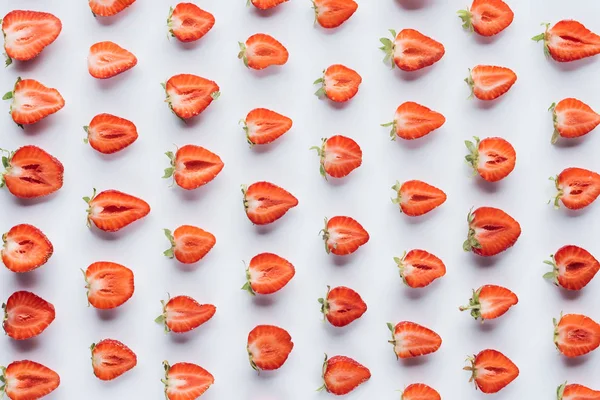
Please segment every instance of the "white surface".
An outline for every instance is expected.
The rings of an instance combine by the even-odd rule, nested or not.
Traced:
[[[22,343],[0,337],[0,363],[32,358],[58,371],[62,385],[47,399],[162,399],[162,360],[196,362],[212,372],[217,382],[202,398],[264,400],[328,398],[328,394],[313,391],[319,386],[323,353],[347,355],[369,367],[373,377],[347,399],[398,399],[398,390],[413,382],[425,382],[436,388],[445,400],[485,398],[468,383],[468,373],[461,370],[465,357],[486,348],[500,349],[518,365],[522,375],[495,399],[554,399],[555,386],[567,380],[599,387],[600,352],[570,362],[559,355],[552,344],[552,321],[561,311],[583,313],[600,321],[600,277],[579,294],[566,294],[543,280],[544,259],[564,244],[578,244],[600,257],[600,203],[578,213],[556,211],[545,202],[555,193],[548,177],[572,165],[599,171],[600,130],[573,146],[550,146],[551,116],[546,110],[552,102],[573,95],[599,110],[600,58],[563,66],[543,58],[542,45],[529,39],[543,30],[538,24],[572,17],[600,33],[599,4],[595,1],[509,1],[516,17],[507,31],[489,41],[464,33],[456,13],[467,1],[405,0],[361,1],[358,12],[338,30],[315,29],[310,1],[294,0],[265,15],[244,6],[245,0],[196,1],[216,16],[215,28],[194,46],[166,40],[166,18],[171,1],[139,1],[122,14],[107,20],[93,19],[85,1],[33,0],[26,2],[0,2],[0,15],[21,7],[52,12],[63,21],[63,33],[37,60],[26,64],[18,63],[0,72],[0,88],[9,91],[18,75],[58,88],[66,100],[65,109],[37,125],[20,130],[5,111],[0,113],[0,147],[11,149],[32,143],[45,149],[65,163],[65,187],[51,198],[33,202],[19,202],[5,190],[0,193],[0,231],[26,221],[44,230],[56,249],[48,264],[34,273],[18,276],[0,267],[0,298],[4,300],[15,290],[31,290],[56,305],[57,320],[38,338]],[[520,222],[524,232],[514,248],[493,259],[482,259],[462,251],[469,208],[486,205],[503,208]],[[153,209],[147,218],[115,235],[86,229],[84,197],[94,188],[120,190],[145,198]],[[445,44],[446,54],[439,63],[421,72],[406,74],[385,67],[377,38],[388,35],[387,29],[415,28]],[[81,269],[98,260],[116,261],[134,269],[136,289],[133,299],[114,312],[102,313],[87,307]],[[163,152],[188,143],[202,145],[222,156],[226,167],[213,182],[189,194],[160,179],[168,161]],[[159,82],[184,71],[215,79],[223,95],[190,124],[184,125],[167,109]],[[473,136],[503,136],[516,147],[517,167],[507,180],[492,186],[471,178],[462,141]],[[253,227],[244,214],[239,184],[270,180],[295,194],[301,204],[268,229]],[[295,346],[286,364],[276,372],[257,375],[248,364],[245,347],[248,332],[257,324],[277,324],[291,333]],[[297,275],[285,289],[272,297],[252,299],[244,290],[244,261],[265,250],[277,253],[296,265]],[[139,127],[139,140],[124,152],[105,158],[82,143],[84,125],[102,111],[130,119]],[[189,334],[165,336],[154,320],[167,293],[188,295],[218,307],[213,320]],[[364,165],[341,182],[323,180],[318,173],[318,157],[307,148],[338,132],[356,139],[364,151]],[[390,121],[397,106],[410,99],[442,112],[448,120],[440,130],[417,142],[391,142],[381,123]],[[411,320],[430,327],[443,336],[443,347],[434,355],[405,363],[395,360],[385,323]],[[184,268],[160,254],[169,246],[161,230],[185,224],[199,225],[217,236],[217,246],[193,269]],[[515,70],[519,79],[507,95],[491,105],[466,100],[469,93],[463,81],[468,68],[481,63],[507,66]],[[441,208],[422,218],[409,219],[390,202],[393,182],[419,178],[445,190],[449,198]],[[325,216],[350,215],[363,224],[372,240],[352,256],[338,259],[325,253],[318,234]],[[364,317],[344,329],[333,329],[322,322],[317,300],[330,284],[351,286],[363,296],[369,308]],[[412,248],[424,248],[444,259],[448,275],[422,291],[403,287],[392,257]],[[109,384],[92,375],[88,345],[104,338],[120,339],[138,354],[138,367]],[[505,285],[517,293],[521,302],[502,318],[482,325],[457,309],[469,299],[471,289],[489,283]],[[238,120],[254,107],[268,107],[291,117],[295,127],[274,145],[249,149]],[[90,44],[109,39],[136,53],[140,63],[132,70],[106,82],[88,76],[86,58]],[[237,58],[238,42],[257,32],[270,33],[289,48],[289,64],[262,72],[247,70]],[[312,82],[332,63],[344,63],[364,77],[357,97],[340,107],[314,97]]]

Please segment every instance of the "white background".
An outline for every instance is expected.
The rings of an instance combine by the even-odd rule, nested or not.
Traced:
[[[468,384],[468,373],[461,370],[465,357],[488,347],[502,351],[518,365],[522,374],[495,399],[554,399],[556,385],[566,380],[599,387],[600,351],[572,361],[559,356],[552,342],[552,321],[561,311],[583,313],[600,321],[600,277],[579,293],[563,292],[542,279],[544,259],[564,244],[578,244],[600,257],[600,203],[577,213],[554,209],[545,203],[555,192],[549,177],[572,165],[599,171],[600,130],[567,145],[551,146],[552,125],[549,104],[573,95],[599,110],[600,58],[560,65],[544,58],[541,44],[529,39],[543,30],[539,24],[571,17],[600,33],[600,6],[597,1],[530,0],[509,2],[515,13],[513,25],[490,41],[464,32],[455,13],[466,1],[404,0],[361,1],[357,13],[339,29],[327,31],[314,26],[310,1],[293,0],[266,14],[244,6],[245,0],[197,0],[197,4],[216,15],[216,27],[196,44],[184,45],[166,38],[167,1],[139,1],[115,18],[94,19],[85,1],[13,0],[0,2],[0,15],[18,7],[50,11],[63,21],[63,32],[34,62],[14,64],[0,73],[0,87],[9,91],[18,76],[36,79],[59,90],[67,101],[63,111],[21,131],[6,112],[0,113],[0,147],[10,149],[34,143],[57,157],[65,164],[65,187],[48,199],[20,202],[5,190],[0,193],[0,231],[19,223],[31,223],[43,230],[54,244],[55,253],[45,266],[30,274],[16,275],[0,267],[0,298],[4,300],[15,290],[31,290],[56,305],[57,320],[39,337],[22,343],[0,336],[0,363],[32,358],[58,371],[62,384],[48,399],[162,399],[162,360],[196,362],[210,371],[217,381],[202,399],[274,400],[326,398],[330,395],[313,391],[321,385],[322,353],[347,355],[369,367],[373,378],[346,398],[353,399],[397,399],[403,386],[422,381],[436,388],[444,399],[477,399],[485,397]],[[514,249],[487,260],[461,251],[469,208],[486,205],[500,207],[520,221],[523,232]],[[94,188],[120,190],[145,198],[153,209],[147,218],[113,235],[86,228],[84,197]],[[378,40],[390,29],[414,28],[444,43],[447,55],[431,68],[408,74],[384,66]],[[123,263],[135,272],[136,291],[132,299],[114,312],[99,312],[87,306],[81,269],[100,259]],[[226,167],[212,183],[188,193],[160,179],[169,159],[162,153],[188,143],[204,146],[222,156]],[[200,116],[185,126],[168,110],[160,83],[177,73],[194,73],[217,81],[223,94]],[[506,180],[491,186],[471,177],[463,141],[473,136],[503,136],[515,146],[518,156],[516,169]],[[297,196],[300,205],[271,227],[253,227],[243,212],[240,185],[261,180],[274,181]],[[249,366],[245,347],[248,333],[256,324],[276,324],[289,330],[296,347],[279,371],[257,375]],[[290,284],[275,296],[253,299],[243,290],[245,261],[266,250],[291,260],[298,272]],[[188,295],[217,307],[216,317],[195,331],[179,336],[167,335],[153,322],[167,293]],[[84,126],[101,111],[131,119],[138,127],[140,138],[127,151],[104,157],[82,143]],[[340,182],[320,178],[317,155],[307,148],[338,132],[356,139],[364,151],[364,165]],[[411,99],[444,113],[448,121],[440,130],[415,142],[391,141],[381,123],[390,121],[398,104]],[[444,338],[442,348],[431,356],[404,362],[395,360],[385,323],[411,320],[434,329]],[[217,236],[217,245],[198,265],[188,268],[161,256],[168,243],[161,230],[185,224],[198,225]],[[138,367],[113,382],[101,382],[92,375],[88,345],[104,338],[120,339],[138,354]],[[421,179],[445,190],[449,198],[441,208],[421,218],[407,218],[390,201],[395,180]],[[363,223],[372,240],[351,257],[328,256],[318,235],[325,216],[348,215]],[[327,284],[351,286],[363,296],[369,308],[362,318],[344,329],[335,329],[322,322],[317,298],[325,294]],[[392,258],[411,248],[424,248],[445,260],[447,275],[422,291],[403,287]],[[470,66],[492,63],[513,68],[519,79],[507,95],[492,103],[465,100],[470,92],[463,81]],[[471,289],[490,283],[507,286],[519,295],[520,303],[502,318],[482,325],[457,308],[468,301]],[[238,120],[255,107],[268,107],[294,119],[292,130],[271,146],[249,148]],[[238,42],[257,32],[270,33],[286,46],[291,54],[287,65],[260,72],[247,70],[237,58]],[[109,39],[134,52],[140,61],[134,69],[108,81],[95,80],[88,74],[86,60],[90,44]],[[314,97],[311,82],[334,62],[356,69],[364,79],[357,96],[342,107]]]

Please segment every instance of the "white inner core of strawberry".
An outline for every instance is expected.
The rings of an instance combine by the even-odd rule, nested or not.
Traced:
[[[17,177],[22,175],[23,173],[23,171],[21,167],[17,166],[12,166],[12,164],[10,170],[8,174],[10,176]]]

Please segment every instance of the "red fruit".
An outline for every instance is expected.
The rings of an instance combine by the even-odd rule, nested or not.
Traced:
[[[262,370],[275,370],[281,367],[286,361],[294,346],[291,337],[287,331],[276,326],[268,325],[258,325],[249,333],[248,338],[247,350],[252,368],[257,371]]]
[[[186,264],[192,264],[201,260],[213,248],[216,243],[216,239],[214,235],[198,227],[187,225],[182,225],[176,229],[172,234],[169,229],[164,229],[165,234],[171,243],[171,247],[162,253],[169,258],[175,257],[180,262]]]
[[[568,209],[575,210],[585,208],[597,199],[600,194],[600,174],[581,168],[567,168],[554,178],[549,178],[554,181],[558,192],[554,200],[555,209],[560,207],[560,200]]]
[[[313,0],[313,7],[315,11],[315,21],[324,28],[334,28],[340,26],[352,16],[356,12],[358,5],[354,0]]]
[[[84,272],[84,276],[86,283],[88,303],[98,309],[112,309],[118,307],[131,298],[134,292],[134,273],[128,268],[122,265],[111,262],[95,262],[88,267]]]
[[[463,249],[474,253],[481,256],[494,256],[506,250],[515,244],[521,233],[521,228],[518,222],[509,215],[500,209],[489,207],[482,207],[470,212],[467,219],[469,226],[468,238],[463,244]]]
[[[484,393],[489,394],[498,392],[509,384],[519,376],[519,369],[510,359],[498,351],[488,349],[482,351],[476,355],[467,359],[472,365],[462,369],[473,372],[469,382],[475,382],[475,387],[480,389]]]
[[[163,85],[167,96],[166,101],[174,114],[184,121],[197,115],[204,111],[210,104],[220,96],[219,87],[216,82],[191,74],[180,74],[172,77]]]
[[[517,75],[510,69],[504,67],[484,65],[478,65],[469,71],[469,76],[464,80],[471,87],[471,95],[481,100],[493,100],[503,95],[513,86],[517,79]]]
[[[362,151],[359,145],[353,139],[340,135],[336,135],[329,138],[323,138],[321,147],[315,146],[310,150],[316,150],[320,158],[320,173],[326,180],[328,175],[338,179],[348,175],[362,164]]]
[[[88,0],[92,13],[96,16],[101,16],[105,17],[114,15],[122,11],[126,8],[133,4],[137,0]]]
[[[161,381],[165,384],[165,394],[168,400],[194,400],[198,398],[207,391],[214,382],[214,378],[212,374],[203,368],[195,364],[184,362],[176,363],[171,366],[166,360],[163,363],[165,370],[165,379]]]
[[[3,327],[7,335],[16,340],[22,340],[31,338],[39,335],[52,323],[55,318],[55,310],[53,305],[35,294],[27,291],[19,291],[12,294],[3,306],[4,314]]]
[[[96,377],[104,381],[112,380],[120,376],[135,367],[137,363],[137,357],[135,353],[125,345],[117,340],[110,339],[106,339],[91,345],[92,362],[93,370]]]
[[[557,388],[557,400],[600,400],[600,391],[593,390],[589,388],[582,385],[576,384],[568,384],[566,382]]]
[[[213,317],[216,311],[216,307],[211,304],[200,304],[195,300],[188,296],[177,296],[169,299],[167,302],[161,301],[163,305],[163,313],[155,319],[155,322],[164,326],[165,332],[183,333],[195,329],[209,320]]]
[[[514,18],[514,14],[510,7],[502,0],[474,0],[471,6],[470,10],[462,10],[458,11],[458,15],[463,21],[463,28],[470,31],[474,31],[483,36],[493,36],[499,33],[508,27],[512,22]]]
[[[358,293],[347,287],[342,286],[331,289],[329,285],[326,298],[319,298],[318,301],[321,305],[321,311],[329,323],[336,327],[343,327],[348,325],[352,322],[361,317],[367,310],[367,306]]]
[[[43,150],[35,146],[24,146],[2,158],[2,163],[6,170],[0,176],[0,188],[6,186],[11,194],[19,198],[27,199],[41,197],[49,195],[55,192],[61,188],[63,184],[64,167],[61,162]]]
[[[0,251],[4,265],[10,270],[14,272],[28,272],[36,269],[45,264],[53,254],[53,245],[43,233],[37,228],[31,225],[25,224],[21,224],[13,227],[6,233],[2,235],[3,247]]]
[[[289,0],[248,0],[248,5],[252,4],[253,5],[257,8],[261,10],[265,10],[273,8]]]
[[[422,383],[412,384],[406,387],[402,395],[401,396],[401,400],[441,400],[441,397],[438,392],[434,389],[427,385]]]
[[[171,166],[165,169],[164,179],[169,178],[173,176],[175,182],[180,187],[187,190],[193,190],[210,182],[220,173],[224,166],[224,164],[218,155],[202,147],[194,145],[185,145],[177,150],[175,154],[169,151],[165,153],[171,161]]]
[[[446,200],[447,196],[443,191],[433,186],[418,180],[405,181],[401,186],[398,180],[392,188],[397,193],[397,197],[391,201],[395,204],[399,204],[400,210],[408,216],[420,216],[429,212],[443,204]]]
[[[354,253],[361,246],[367,243],[370,237],[367,231],[357,221],[350,217],[342,216],[337,216],[330,219],[325,218],[325,228],[321,231],[327,254],[332,253],[336,255],[346,255]]]
[[[550,24],[546,24],[546,32],[535,36],[531,40],[538,41],[544,41],[544,52],[558,62],[566,62],[573,61],[600,54],[600,37],[588,29],[582,24],[573,20],[562,20],[557,23],[550,29]]]
[[[83,141],[90,144],[92,148],[101,153],[106,154],[111,154],[122,150],[130,145],[137,140],[138,136],[137,129],[134,123],[126,119],[105,113],[97,115],[93,118],[88,126],[84,126],[83,128],[87,134],[87,138]]]
[[[508,176],[514,169],[516,162],[516,153],[512,145],[504,139],[497,137],[486,138],[480,141],[479,137],[474,137],[474,142],[468,141],[464,142],[470,154],[465,157],[466,161],[473,167],[474,173],[478,174],[485,180],[489,182],[496,182]]]
[[[580,290],[586,286],[594,277],[600,269],[600,264],[591,253],[580,247],[572,245],[562,246],[554,255],[551,255],[551,261],[543,261],[554,269],[545,274],[544,278],[552,280],[555,285],[562,287],[568,290]]]
[[[93,222],[98,229],[109,232],[115,232],[144,217],[150,212],[150,206],[143,200],[125,193],[115,190],[106,190],[96,195],[96,190],[95,188],[92,197],[84,197],[83,200],[89,205],[87,210],[88,216],[88,227]]]
[[[506,313],[510,308],[518,303],[518,297],[513,292],[506,288],[494,285],[485,285],[476,290],[473,290],[473,294],[469,301],[469,306],[460,307],[460,311],[470,310],[471,316],[476,319],[486,320],[498,318]]]
[[[587,134],[600,124],[600,114],[597,113],[586,104],[579,100],[572,98],[567,98],[552,104],[549,109],[553,115],[554,132],[551,141],[553,144],[557,142],[559,136],[565,138],[574,138],[583,136]]]
[[[56,389],[60,384],[60,378],[58,374],[52,370],[39,363],[27,360],[13,362],[6,367],[0,367],[2,387],[0,389],[0,393],[5,393],[10,400],[37,400],[47,395]]]
[[[335,395],[344,395],[349,393],[362,384],[370,379],[371,374],[369,369],[351,358],[343,356],[335,356],[329,359],[325,353],[325,360],[323,366],[323,375],[324,385],[317,390],[324,390]]]
[[[412,322],[404,321],[398,323],[395,327],[390,323],[387,324],[389,329],[392,333],[392,340],[388,341],[394,346],[394,352],[398,358],[410,358],[427,355],[436,352],[440,347],[442,343],[442,338],[435,332],[421,325]]]
[[[332,65],[323,71],[323,77],[316,80],[313,84],[319,84],[322,86],[314,93],[319,97],[325,96],[335,102],[345,102],[354,97],[357,93],[362,80],[361,76],[355,71],[342,65],[336,64],[337,65]]]
[[[52,14],[43,12],[18,10],[13,10],[7,14],[0,21],[5,43],[4,46],[6,54],[6,66],[10,65],[13,59],[21,61],[28,61],[38,56],[44,49],[47,46],[54,42],[59,35],[62,29],[62,21]]]
[[[247,67],[257,70],[261,70],[274,65],[284,65],[288,60],[289,54],[285,46],[270,35],[260,33],[251,36],[243,43],[239,42],[240,51],[237,57],[242,60]]]
[[[402,70],[407,71],[416,71],[432,65],[440,60],[445,55],[445,48],[441,43],[413,29],[403,29],[397,35],[395,30],[390,30],[393,40],[386,38],[379,39],[383,45],[380,49],[387,53],[383,61],[386,63],[393,59],[392,68],[395,65]]]
[[[171,36],[175,37],[182,42],[192,42],[201,38],[212,29],[215,23],[215,19],[213,15],[192,3],[178,3],[175,8],[171,8],[167,21]]]
[[[390,138],[395,141],[396,136],[408,140],[418,139],[441,127],[445,123],[446,119],[443,115],[417,103],[411,102],[405,102],[398,107],[392,122],[381,124],[381,126],[386,127],[391,126]]]
[[[88,70],[91,76],[98,79],[107,79],[120,74],[134,67],[137,63],[137,59],[134,54],[114,43],[115,42],[106,41],[99,42],[91,46],[88,58]]]
[[[412,288],[422,288],[427,286],[437,279],[445,275],[446,268],[442,260],[427,251],[416,249],[404,254],[402,258],[395,257],[394,260],[399,268],[400,276],[406,285]]]
[[[14,122],[22,128],[25,125],[33,124],[50,115],[55,113],[64,107],[65,102],[60,93],[56,89],[47,87],[35,80],[18,78],[15,84],[13,91],[7,93],[1,98],[4,100],[12,99],[9,112]]]
[[[558,350],[567,357],[578,357],[586,354],[596,349],[600,346],[600,325],[590,318],[584,315],[572,314],[562,315],[559,321],[553,320],[555,328],[554,333],[554,342]]]
[[[247,140],[251,146],[258,144],[267,144],[273,142],[287,132],[292,126],[292,120],[285,116],[270,110],[263,108],[258,108],[249,112],[244,121],[243,119]]]
[[[292,208],[298,205],[298,200],[290,193],[280,187],[268,182],[257,182],[247,187],[242,185],[242,192],[244,196],[243,203],[248,217],[253,224],[259,225],[263,225],[271,223],[279,219]]]
[[[263,295],[275,293],[284,287],[295,275],[295,269],[293,265],[285,259],[277,255],[270,253],[261,253],[252,258],[246,272],[246,277],[247,281],[241,289],[246,290],[253,295],[258,293]]]

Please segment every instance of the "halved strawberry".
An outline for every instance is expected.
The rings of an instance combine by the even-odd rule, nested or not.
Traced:
[[[518,297],[513,292],[506,288],[495,285],[485,285],[476,290],[473,290],[473,294],[469,301],[469,306],[460,307],[460,311],[470,310],[471,316],[476,319],[486,320],[498,318],[506,313],[510,308],[518,303]]]
[[[92,148],[101,153],[106,154],[111,154],[119,151],[127,147],[137,140],[138,136],[137,129],[134,123],[126,119],[105,113],[95,115],[88,126],[83,127],[88,136],[84,139],[84,143],[89,143]]]
[[[64,167],[60,161],[40,148],[31,145],[22,147],[17,150],[2,157],[2,163],[6,170],[0,176],[0,188],[6,186],[11,194],[19,198],[27,199],[47,196],[55,192],[61,188],[63,184]]]
[[[110,41],[99,42],[91,46],[88,58],[88,70],[91,76],[98,79],[107,79],[120,74],[134,67],[137,63],[137,59],[134,54],[116,44]]]
[[[323,71],[323,77],[316,80],[313,84],[320,84],[321,86],[315,93],[316,96],[321,97],[325,96],[335,102],[345,102],[351,99],[358,93],[359,87],[362,81],[362,77],[355,71],[349,68],[339,64],[334,64]]]
[[[0,21],[5,44],[4,45],[6,56],[6,66],[10,65],[13,59],[21,61],[28,61],[38,56],[44,49],[47,46],[54,42],[59,35],[62,29],[62,25],[61,20],[52,14],[44,12],[17,10],[13,10],[7,14]]]
[[[273,8],[283,3],[289,1],[287,0],[248,0],[248,6],[251,4],[257,8],[261,10],[265,10]]]
[[[58,111],[64,107],[65,102],[60,93],[56,89],[47,87],[35,80],[31,79],[25,79],[23,80],[19,77],[16,82],[13,91],[7,93],[1,98],[4,100],[12,99],[9,112],[14,122],[22,128],[25,125],[33,124]]]
[[[401,400],[441,400],[441,396],[436,390],[429,386],[425,384],[421,383],[413,384],[406,387],[403,392],[401,396]]]
[[[53,254],[53,245],[41,230],[31,225],[25,224],[21,224],[13,227],[6,233],[2,235],[3,246],[0,251],[4,265],[11,271],[20,273],[34,270],[45,264]]]
[[[336,135],[329,138],[323,138],[321,147],[315,146],[309,149],[316,150],[320,158],[320,173],[326,180],[328,175],[338,179],[348,175],[362,164],[362,151],[359,145],[351,138],[340,135]]]
[[[336,255],[347,255],[355,252],[360,247],[368,242],[370,237],[367,231],[357,221],[350,217],[342,216],[337,216],[330,219],[325,218],[325,228],[321,231],[327,254],[332,253]]]
[[[470,98],[474,96],[481,100],[493,100],[503,95],[513,86],[517,79],[517,75],[510,69],[505,67],[484,65],[478,65],[469,70],[469,76],[465,80],[471,89],[471,94]]]
[[[193,3],[178,3],[174,9],[170,8],[169,14],[167,22],[171,36],[175,37],[182,42],[190,42],[198,40],[211,30],[215,23],[215,17],[209,12],[203,10]]]
[[[392,202],[399,205],[401,211],[408,216],[420,216],[429,212],[443,204],[447,198],[446,194],[440,189],[419,180],[410,180],[401,184],[397,181],[392,188],[397,194],[397,197],[392,199]]]
[[[341,25],[351,17],[356,11],[359,5],[353,0],[313,0],[313,7],[315,11],[315,22],[318,22],[321,27],[329,29],[337,27]]]
[[[39,363],[27,360],[13,362],[6,367],[0,367],[0,382],[2,382],[0,389],[0,393],[6,394],[9,399],[14,400],[37,400],[47,395],[56,389],[60,384],[60,378],[58,374],[49,368]]]
[[[188,296],[178,296],[171,298],[166,302],[161,300],[163,307],[163,313],[155,319],[155,322],[164,326],[165,332],[183,333],[195,329],[209,320],[213,317],[216,311],[216,307],[211,304],[200,304],[195,300]]]
[[[519,369],[508,357],[496,350],[487,349],[480,352],[476,355],[467,358],[471,365],[462,369],[472,372],[469,382],[475,382],[475,387],[480,389],[484,393],[489,394],[498,392],[516,379],[519,375]]]
[[[213,248],[216,243],[216,239],[214,235],[198,227],[187,225],[183,225],[175,229],[173,233],[168,229],[164,229],[165,234],[171,243],[171,247],[162,253],[169,258],[175,257],[180,262],[186,264],[191,264],[200,261]]]
[[[591,389],[585,386],[578,384],[568,384],[566,382],[557,388],[557,400],[600,400],[600,391]]]
[[[458,15],[462,19],[464,28],[470,31],[474,31],[480,35],[485,36],[492,36],[498,34],[509,26],[512,22],[514,18],[514,14],[511,8],[502,0],[474,0],[469,10],[462,10],[458,11]]]
[[[83,200],[88,204],[87,215],[87,224],[91,227],[92,221],[98,229],[109,232],[115,232],[144,217],[150,212],[150,206],[143,200],[128,194],[115,190],[106,190],[96,195],[96,189],[94,188],[92,197],[84,197]]]
[[[187,190],[193,190],[210,182],[220,173],[224,166],[224,163],[218,155],[202,147],[194,145],[186,145],[177,149],[176,153],[169,151],[165,153],[171,161],[171,166],[165,169],[163,178],[168,178],[173,177],[175,182],[180,187]]]
[[[277,220],[287,213],[288,210],[298,205],[298,200],[290,193],[280,187],[268,182],[257,182],[247,187],[242,185],[243,202],[246,213],[252,223],[258,225],[263,225],[271,223]]]
[[[131,349],[119,341],[111,339],[105,339],[90,346],[91,351],[93,371],[96,377],[105,381],[112,380],[120,376],[133,368],[137,365],[137,356]]]
[[[295,275],[295,268],[289,261],[275,254],[269,253],[261,253],[252,258],[246,270],[246,276],[247,282],[243,285],[242,290],[247,290],[251,295],[260,294],[264,295],[275,293],[284,287]]]
[[[166,361],[163,362],[165,370],[165,377],[162,381],[165,386],[165,394],[168,400],[194,400],[198,398],[207,391],[214,382],[214,378],[212,374],[203,368],[195,364],[182,362],[171,365]]]
[[[239,121],[244,123],[244,129],[248,143],[252,146],[258,144],[267,144],[274,141],[291,129],[293,121],[289,118],[276,112],[263,108],[256,108],[248,113],[245,120]]]
[[[288,61],[289,55],[288,51],[285,46],[270,35],[260,33],[250,36],[245,43],[239,42],[240,51],[237,57],[242,60],[247,67],[257,70],[261,70],[274,65],[283,65]]]
[[[220,96],[219,87],[216,82],[191,74],[180,74],[172,77],[162,85],[166,93],[166,101],[174,114],[184,121],[197,115],[204,111],[210,104]]]
[[[16,340],[22,340],[31,338],[39,335],[55,320],[55,310],[53,305],[35,294],[27,291],[19,291],[12,294],[8,299],[6,304],[2,304],[4,311],[3,327],[7,335]]]
[[[115,15],[123,10],[133,4],[137,0],[89,0],[89,5],[94,16],[103,16],[103,17]]]
[[[552,267],[552,271],[544,274],[544,278],[551,279],[554,284],[569,290],[580,290],[586,286],[594,277],[600,269],[600,264],[591,253],[580,247],[572,245],[568,245],[560,248],[555,254],[550,256],[551,260],[543,261]]]
[[[280,368],[286,361],[294,346],[291,336],[286,330],[276,326],[270,325],[259,325],[250,331],[248,337],[247,348],[250,364],[254,370],[275,370]]]
[[[436,256],[424,250],[415,249],[406,253],[400,258],[394,256],[394,260],[398,266],[400,275],[405,284],[412,288],[422,288],[427,286],[437,279],[445,275],[446,268],[442,260]]]
[[[403,29],[397,35],[395,30],[389,29],[393,39],[385,38],[379,38],[383,46],[379,48],[386,53],[384,62],[387,63],[393,60],[392,69],[395,65],[402,70],[407,71],[416,71],[432,65],[440,60],[445,55],[445,48],[441,43],[413,29]]]
[[[321,305],[321,311],[324,315],[324,318],[332,325],[336,327],[343,327],[348,325],[363,315],[367,310],[367,306],[359,294],[355,291],[347,287],[341,286],[332,288],[328,286],[327,294],[325,298],[319,298],[318,301]]]
[[[496,182],[506,177],[514,170],[516,162],[516,154],[515,150],[511,144],[503,138],[495,137],[486,138],[480,141],[479,137],[474,137],[474,141],[465,141],[465,144],[470,153],[465,158],[467,162],[473,167],[475,174],[479,174],[483,179],[489,182]]]
[[[436,332],[413,322],[403,321],[395,325],[388,323],[387,325],[392,334],[392,339],[388,342],[393,345],[397,358],[410,358],[427,355],[435,352],[441,347],[442,339]]]
[[[445,117],[441,114],[415,102],[405,102],[398,107],[392,122],[381,124],[384,128],[391,126],[390,136],[393,141],[397,136],[403,139],[411,140],[420,138],[441,127],[446,121]]]
[[[552,144],[556,143],[559,137],[568,138],[574,138],[584,136],[597,127],[600,123],[600,114],[596,113],[591,107],[579,100],[574,98],[567,98],[552,104],[549,109],[553,115],[554,132],[551,141]]]
[[[592,171],[581,168],[567,168],[555,177],[549,178],[554,181],[557,190],[557,194],[554,199],[554,204],[555,208],[560,208],[560,200],[568,209],[575,210],[585,208],[597,199],[600,194],[600,174]]]
[[[369,380],[371,376],[371,372],[367,367],[348,357],[344,356],[336,356],[329,358],[325,353],[325,360],[323,366],[323,375],[324,385],[317,390],[324,390],[335,395],[344,395],[349,393],[362,384]]]
[[[587,316],[576,314],[561,315],[560,320],[553,319],[554,327],[554,342],[558,350],[567,357],[578,357],[586,354],[596,349],[600,346],[600,324],[599,324]]]
[[[131,298],[134,292],[134,273],[128,268],[122,265],[112,262],[95,262],[90,265],[84,273],[87,292],[88,303],[94,307],[100,309],[112,309],[118,307],[123,304]]]
[[[552,57],[555,61],[562,62],[569,62],[600,54],[600,36],[592,32],[583,25],[577,21],[571,20],[561,20],[550,29],[550,24],[541,24],[546,26],[546,32],[535,36],[531,39],[537,42],[544,40],[544,53]]]
[[[474,211],[470,211],[467,219],[469,226],[468,238],[463,244],[463,249],[474,253],[481,256],[494,256],[506,250],[515,244],[521,233],[521,228],[518,222],[505,212],[499,209],[491,207],[480,207]]]

